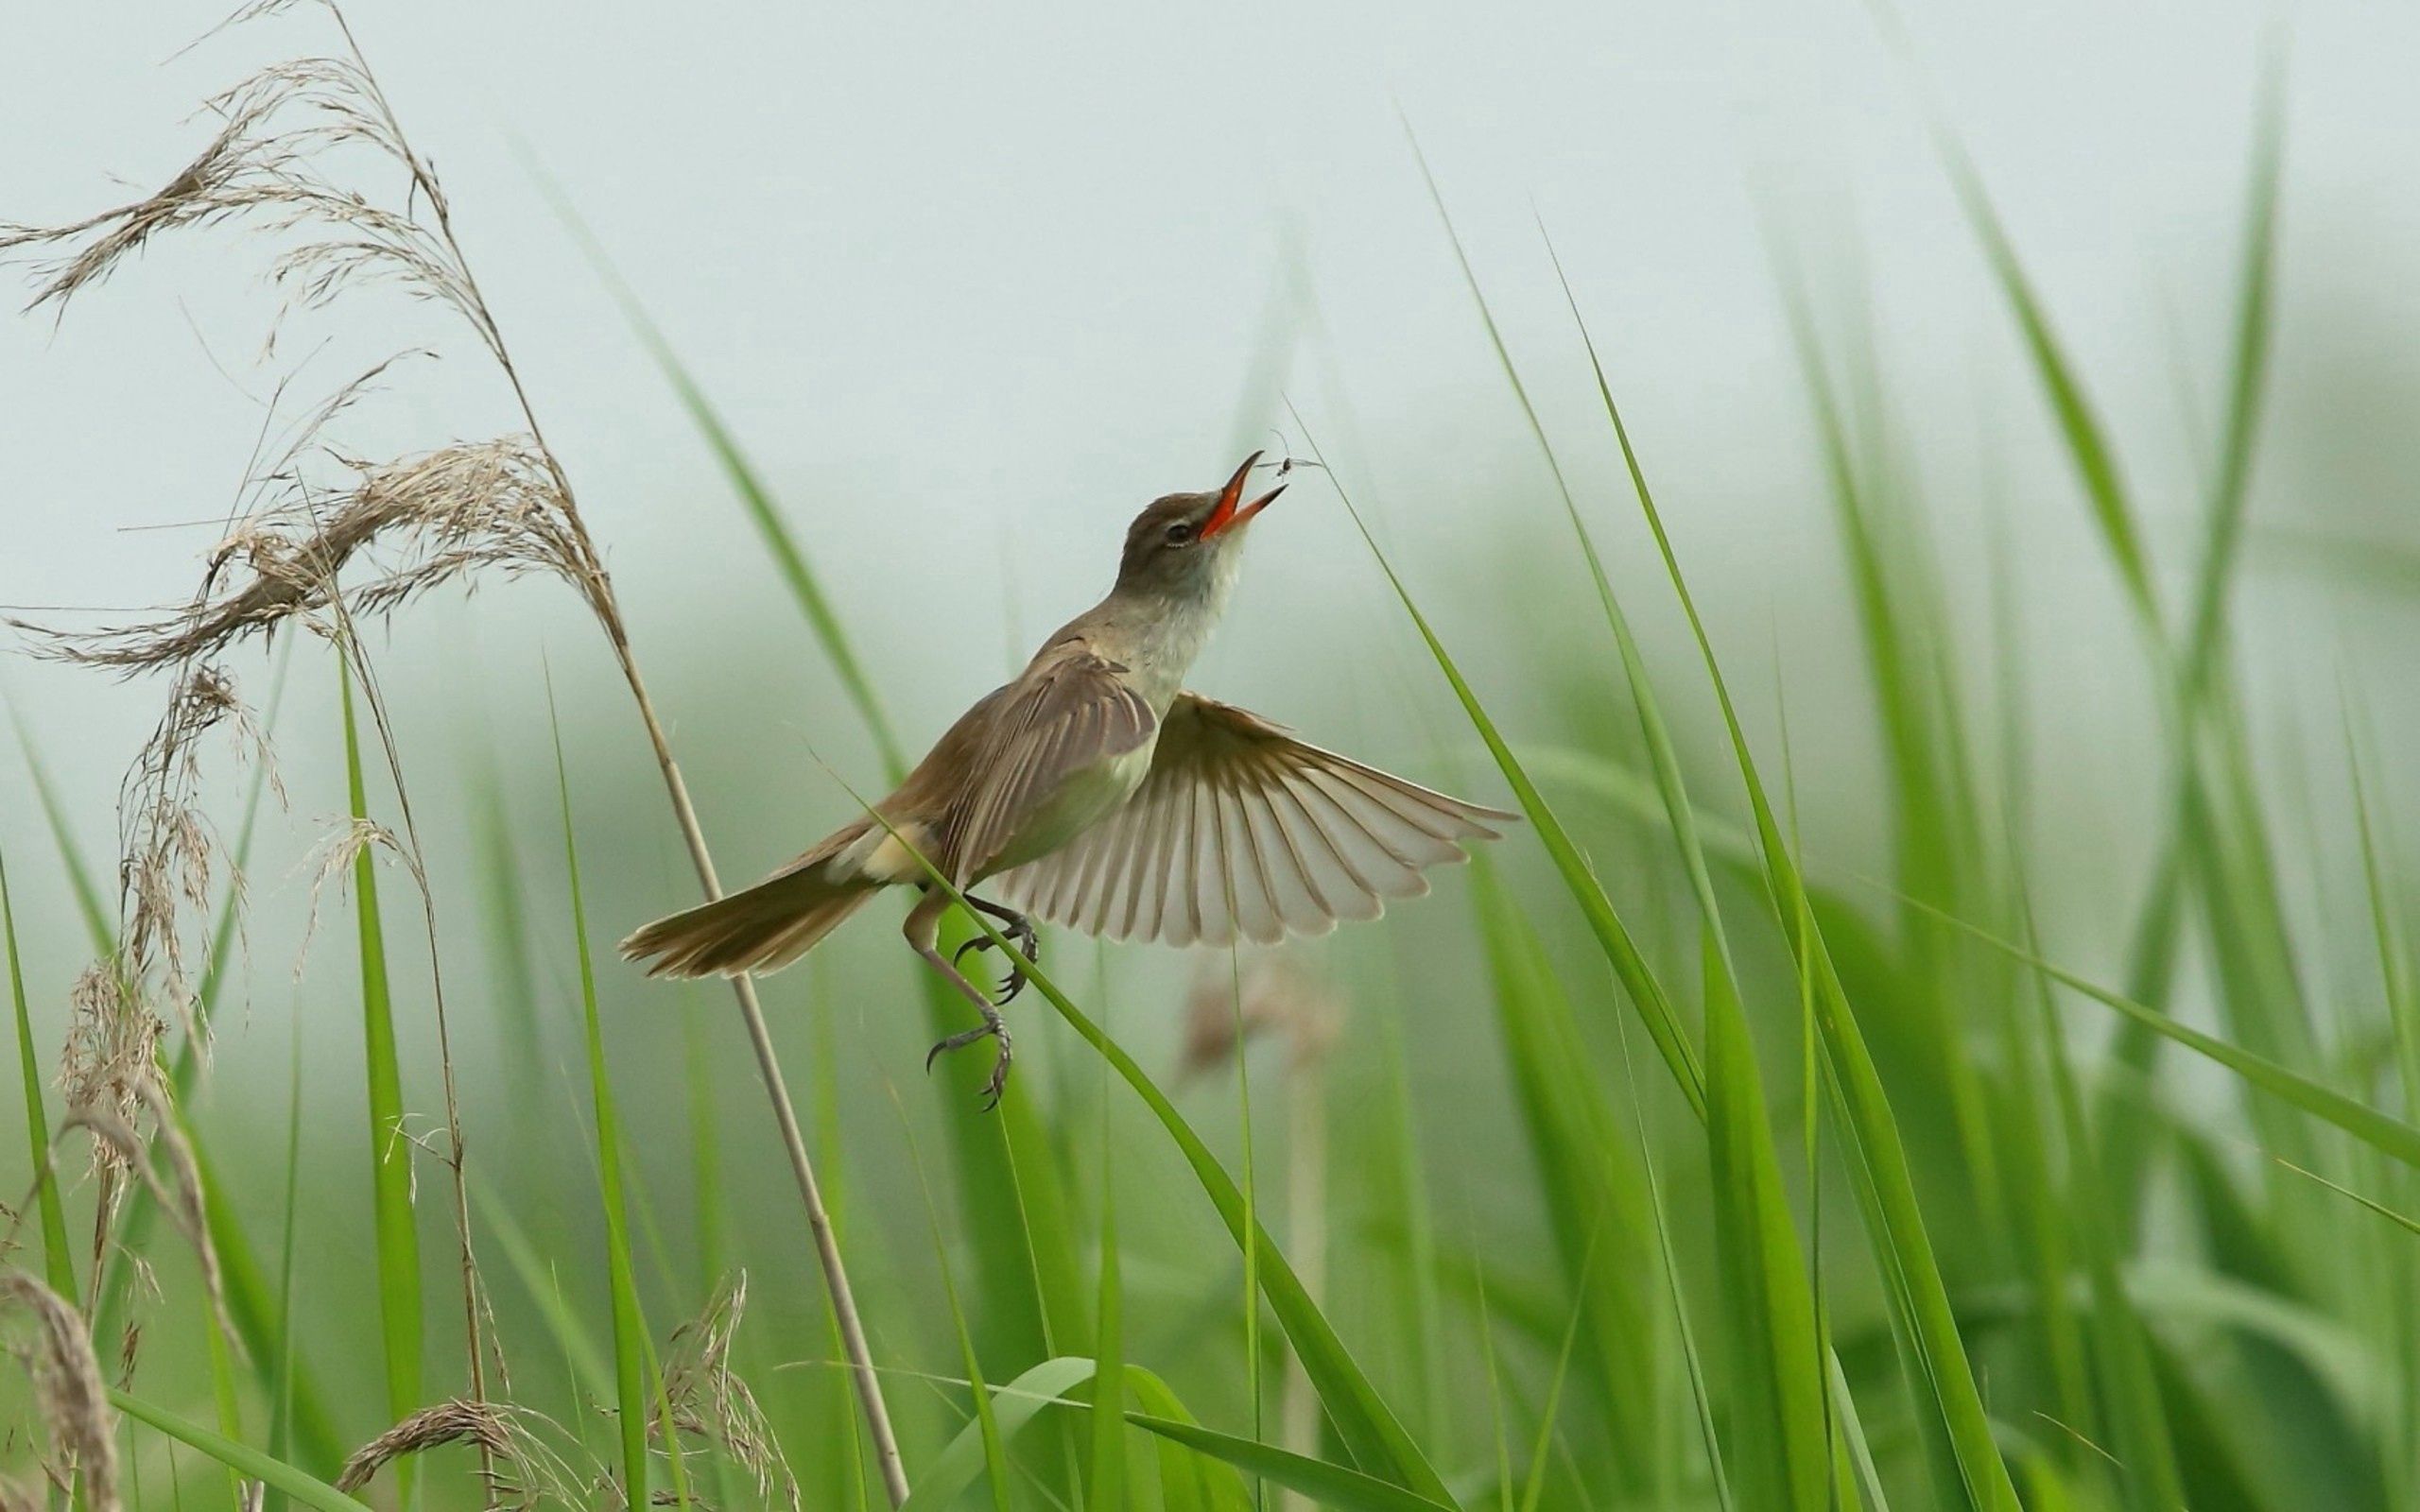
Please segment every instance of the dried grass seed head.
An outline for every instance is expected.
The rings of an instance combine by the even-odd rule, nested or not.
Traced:
[[[120,1512],[114,1413],[84,1318],[73,1306],[29,1274],[14,1268],[0,1270],[0,1310],[22,1315],[30,1324],[26,1336],[10,1340],[10,1347],[30,1378],[48,1440],[45,1472],[63,1486],[78,1472],[83,1478],[85,1503],[94,1512]]]

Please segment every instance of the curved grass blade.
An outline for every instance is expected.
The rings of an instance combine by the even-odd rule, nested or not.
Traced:
[[[2420,1129],[2254,1053],[2178,1022],[2164,1014],[2061,968],[2027,949],[1929,905],[1918,904],[1933,916],[2067,988],[2233,1072],[2246,1083],[2337,1128],[2399,1162],[2420,1169]]]
[[[66,822],[64,813],[21,715],[13,712],[21,751],[41,810],[60,854],[66,860],[69,884],[95,955],[109,955],[114,947],[114,926],[110,909],[92,873],[81,864],[81,853]]]
[[[1543,844],[1696,1116],[1703,1121],[1706,1104],[1703,1068],[1679,1018],[1579,848],[1534,784],[1361,519],[1296,412],[1288,409],[1395,593],[1538,833]]]
[[[1636,1091],[1635,1068],[1626,1032],[1620,1040],[1625,1078],[1631,1090],[1634,1123],[1641,1147],[1644,1171],[1657,1244],[1657,1265],[1670,1307],[1701,1444],[1720,1512],[1736,1512],[1736,1505],[1724,1469],[1710,1396],[1671,1242],[1667,1210]],[[1840,1504],[1855,1512],[1857,1503],[1845,1497]]]
[[[1062,1400],[1095,1377],[1095,1360],[1061,1356],[1033,1366],[995,1391],[986,1390],[975,1377],[968,1383],[976,1394],[977,1414],[928,1463],[899,1512],[944,1512],[999,1456],[1003,1449],[1046,1406],[1070,1404]]]
[[[541,175],[541,186],[590,261],[720,467],[862,720],[893,783],[905,775],[907,765],[872,679],[867,676],[839,618],[780,507],[707,395],[683,364],[587,224],[550,179]]]
[[[1504,1054],[1562,1268],[1585,1325],[1583,1360],[1598,1388],[1594,1408],[1605,1421],[1589,1461],[1592,1477],[1616,1476],[1642,1486],[1658,1451],[1659,1423],[1651,1387],[1659,1376],[1658,1343],[1645,1295],[1632,1278],[1651,1260],[1647,1190],[1594,1070],[1589,1042],[1541,940],[1487,856],[1474,858],[1472,889]]]
[[[1453,1512],[1451,1503],[1421,1496],[1361,1472],[1254,1441],[1216,1432],[1195,1424],[1131,1411],[1126,1419],[1136,1427],[1225,1463],[1238,1470],[1305,1495],[1322,1505],[1356,1512]]]
[[[1806,1263],[1784,1189],[1747,1022],[1720,945],[1710,927],[1703,943],[1705,1025],[1712,1116],[1708,1129],[1717,1254],[1724,1280],[1722,1309],[1733,1359],[1732,1458],[1747,1505],[1820,1512],[1827,1505],[1832,1476],[1824,1403],[1826,1386]]]
[[[112,1387],[108,1396],[117,1410],[198,1451],[244,1476],[258,1481],[317,1512],[372,1512],[368,1504],[297,1469],[155,1406],[122,1390]]]
[[[1877,1257],[1903,1278],[1899,1297],[1921,1379],[1943,1435],[1954,1450],[1960,1483],[1969,1504],[1995,1512],[2014,1512],[2019,1503],[2010,1472],[1998,1451],[1914,1189],[1907,1150],[1872,1056],[1832,962],[1795,858],[1786,844],[1723,677],[1593,343],[1574,303],[1574,317],[1636,495],[1703,659],[1752,808],[1772,897],[1793,954],[1813,983],[1818,1022],[1850,1143],[1871,1177],[1876,1199],[1870,1233]]]
[[[285,1157],[285,1196],[281,1233],[276,1330],[273,1335],[280,1347],[268,1382],[268,1451],[272,1458],[288,1459],[294,1429],[295,1351],[292,1325],[295,1311],[301,1219],[301,1158],[302,1117],[302,1015],[297,1014],[290,1027],[287,1120]],[[276,1504],[282,1512],[286,1504],[282,1498]]]
[[[1111,1107],[1104,1075],[1101,1107],[1098,1297],[1096,1309],[1096,1360],[1098,1366],[1094,1384],[1089,1493],[1092,1504],[1108,1510],[1127,1505],[1125,1436],[1123,1424],[1125,1370],[1122,1286],[1114,1182],[1115,1143],[1111,1127]],[[1256,1298],[1248,1303],[1257,1312]]]
[[[352,861],[365,1038],[368,1117],[372,1166],[376,1267],[389,1421],[401,1421],[423,1406],[423,1306],[419,1249],[413,1203],[412,1144],[403,1125],[405,1112],[372,847],[362,845]],[[370,822],[350,664],[339,659],[340,703],[350,812],[356,826]],[[408,1457],[396,1467],[399,1502],[411,1506],[415,1469]]]
[[[612,1302],[614,1379],[626,1504],[639,1508],[648,1504],[648,1428],[653,1405],[649,1390],[648,1338],[637,1292],[630,1243],[628,1209],[621,1166],[621,1135],[604,1049],[566,769],[549,690],[549,708],[562,823],[573,929],[579,976],[584,1032],[607,1239],[607,1264]],[[666,1418],[666,1443],[677,1457],[677,1428]]]
[[[2097,1319],[2089,1333],[2100,1359],[2103,1395],[2114,1425],[2129,1503],[2145,1512],[2162,1512],[2187,1504],[2187,1491],[2169,1428],[2144,1325],[2123,1286],[2117,1243],[2107,1225],[2112,1207],[2092,1157],[2093,1143],[2066,1041],[2065,1028],[2040,971],[2033,973],[2042,1043],[2068,1156],[2069,1224],[2084,1257]],[[2020,893],[2020,917],[2033,944],[2031,911]]]
[[[1456,1512],[1453,1502],[1419,1495],[1356,1470],[1202,1427],[1158,1377],[1138,1366],[1125,1368],[1125,1389],[1150,1409],[1125,1412],[1125,1422],[1212,1461],[1350,1512]],[[1063,1356],[1038,1365],[992,1393],[989,1417],[968,1422],[932,1460],[902,1512],[930,1512],[949,1506],[983,1469],[986,1432],[995,1432],[1003,1444],[1013,1439],[1047,1407],[1093,1411],[1093,1402],[1075,1393],[1098,1376],[1098,1361]],[[1230,1507],[1241,1503],[1241,1487],[1229,1483],[1229,1488],[1213,1499]]]
[[[1970,158],[1944,130],[1937,135],[1957,195],[1983,245],[1986,258],[2016,318],[2042,387],[2127,595],[2140,618],[2155,631],[2161,620],[2140,528],[2106,433],[2059,340]]]
[[[4,855],[0,857],[0,942],[5,944],[22,1079],[29,1163],[36,1177],[40,1228],[43,1240],[45,1275],[50,1288],[61,1297],[78,1297],[61,1198],[53,1163],[41,1074],[35,1050]]]

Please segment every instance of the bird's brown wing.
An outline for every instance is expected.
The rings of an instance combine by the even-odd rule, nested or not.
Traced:
[[[1105,760],[1134,751],[1149,740],[1156,719],[1150,705],[1123,678],[1124,667],[1077,649],[1049,663],[1039,665],[987,698],[950,737],[967,736],[962,770],[974,776],[958,786],[942,820],[939,861],[961,886],[985,874],[1058,796],[1068,779]]]
[[[1299,741],[1279,727],[1241,709],[1184,693],[1163,719],[1150,771],[1125,806],[1056,852],[1002,875],[1001,895],[1011,905],[1095,936],[1224,946],[1239,937],[1271,943],[1288,934],[1323,935],[1340,919],[1376,918],[1386,899],[1426,892],[1424,868],[1465,859],[1460,842],[1498,837],[1487,824],[1517,816],[1457,799]]]

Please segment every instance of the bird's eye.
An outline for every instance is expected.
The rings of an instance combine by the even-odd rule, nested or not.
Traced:
[[[1195,538],[1195,527],[1188,524],[1181,522],[1169,525],[1165,534],[1165,539],[1168,544],[1180,546],[1187,544]]]

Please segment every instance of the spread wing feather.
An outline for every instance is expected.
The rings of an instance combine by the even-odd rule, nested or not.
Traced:
[[[963,721],[975,738],[967,767],[983,775],[953,803],[942,824],[942,850],[956,882],[962,885],[986,873],[1019,838],[1036,813],[1056,799],[1068,779],[1106,759],[1134,751],[1150,738],[1155,720],[1150,705],[1120,678],[1123,667],[1083,652],[996,692]]]
[[[1163,718],[1150,773],[1127,803],[1062,849],[999,877],[1003,901],[1063,925],[1111,938],[1216,945],[1327,933],[1340,920],[1375,918],[1388,899],[1426,892],[1426,868],[1464,859],[1461,842],[1498,837],[1489,825],[1516,816],[1460,800],[1294,739],[1282,728],[1237,708],[1185,693]]]

